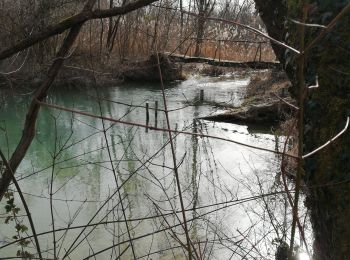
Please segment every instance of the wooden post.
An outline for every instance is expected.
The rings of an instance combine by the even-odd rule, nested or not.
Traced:
[[[260,46],[260,42],[256,50],[254,58],[254,62],[258,61],[257,60],[257,56],[259,51]]]
[[[149,121],[149,104],[147,101],[146,106],[146,124],[148,127]],[[148,132],[148,128],[145,129],[146,133]]]
[[[219,64],[221,61],[221,40],[219,40]]]
[[[196,119],[193,119],[193,133],[198,133],[197,127],[197,123]]]
[[[259,47],[260,51],[259,62],[261,62],[262,56],[262,44],[260,41]]]
[[[155,101],[155,127],[157,127],[157,122],[158,108],[158,101]]]
[[[147,101],[146,106],[146,122],[150,121],[149,120],[149,104]]]
[[[204,100],[204,89],[201,89],[200,92],[200,102],[203,102]]]

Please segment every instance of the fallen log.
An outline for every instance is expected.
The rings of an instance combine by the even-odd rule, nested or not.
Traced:
[[[216,66],[229,67],[243,68],[264,69],[279,69],[280,67],[280,63],[278,62],[253,61],[243,62],[226,60],[222,60],[203,57],[199,57],[189,56],[172,53],[165,52],[164,55],[167,55],[173,59],[174,61],[186,63],[205,63]]]

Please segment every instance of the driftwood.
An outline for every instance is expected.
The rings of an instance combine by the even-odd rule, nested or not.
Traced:
[[[272,99],[267,101],[259,103],[251,104],[245,104],[244,106],[230,110],[221,114],[204,117],[200,118],[203,119],[213,121],[234,123],[245,124],[273,124],[277,123],[281,120],[283,120],[286,113],[289,114],[291,110],[290,106],[277,99]]]

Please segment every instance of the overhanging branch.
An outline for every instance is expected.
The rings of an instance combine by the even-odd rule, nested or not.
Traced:
[[[51,25],[42,31],[35,34],[19,42],[13,46],[0,52],[0,60],[7,58],[36,44],[37,43],[42,41],[55,35],[58,35],[75,26],[80,25],[89,20],[97,19],[120,15],[124,15],[137,9],[141,8],[159,0],[140,0],[120,7],[115,7],[110,9],[102,10],[98,9],[93,11],[91,10],[84,10],[78,14],[72,16],[54,25]]]
[[[37,101],[43,101],[46,97],[52,83],[56,77],[63,64],[64,60],[62,57],[65,57],[74,43],[84,22],[90,19],[98,18],[107,15],[112,15],[125,14],[134,10],[142,7],[157,0],[141,0],[122,7],[118,7],[107,10],[103,10],[91,11],[96,0],[88,0],[81,13],[78,14],[52,27],[43,32],[26,39],[17,45],[5,51],[0,54],[0,59],[6,58],[19,51],[27,48],[40,41],[67,29],[71,28],[69,33],[63,42],[61,47],[57,55],[48,72],[47,78],[37,90],[34,95],[30,105],[29,106],[21,138],[16,148],[9,161],[10,167],[5,170],[0,178],[0,201],[2,200],[3,196],[11,182],[13,177],[12,170],[14,174],[23,159],[35,135],[35,127],[40,107]]]

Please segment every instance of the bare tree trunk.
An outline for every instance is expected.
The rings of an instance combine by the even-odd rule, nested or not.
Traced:
[[[216,1],[208,0],[199,0],[198,2],[197,0],[198,14],[197,22],[196,41],[195,56],[197,56],[197,57],[201,55],[201,46],[203,41],[205,29],[206,17],[210,16],[213,10],[216,3]]]
[[[196,43],[194,56],[199,57],[201,54],[201,47],[203,40],[205,25],[205,0],[199,0],[198,4],[198,8],[199,12],[198,11],[199,16],[197,20],[196,41]]]
[[[259,12],[260,16],[265,24],[269,35],[274,38],[280,41],[284,41],[287,32],[284,24],[286,20],[287,14],[287,7],[283,1],[259,0],[255,0],[256,6]],[[276,44],[272,43],[272,46],[277,57],[284,64],[285,56],[285,49]]]
[[[115,25],[113,23],[113,17],[109,17],[108,20],[108,26],[107,43],[107,47],[111,46],[110,45],[110,42],[112,38]],[[109,8],[112,8],[113,6],[113,0],[109,0]]]

